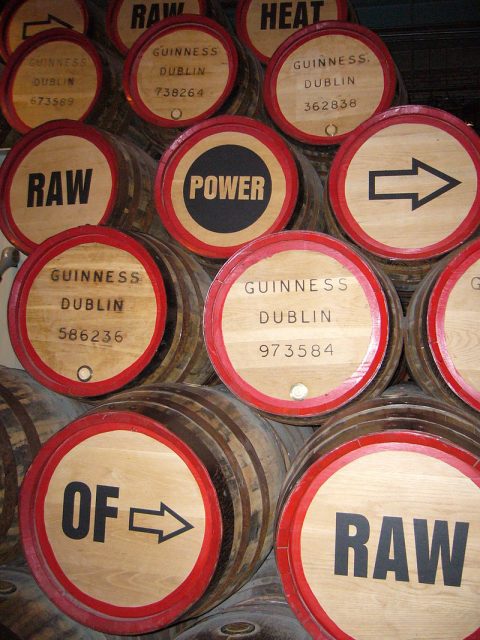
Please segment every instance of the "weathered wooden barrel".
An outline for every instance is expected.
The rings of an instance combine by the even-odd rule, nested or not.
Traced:
[[[23,134],[35,127],[51,120],[66,119],[81,121],[115,133],[126,132],[132,119],[132,114],[121,89],[122,61],[113,51],[91,41],[85,36],[70,29],[59,28],[49,30],[31,37],[18,47],[8,59],[0,83],[0,91],[4,99],[1,106],[6,119],[14,129]]]
[[[29,0],[8,0],[1,13],[0,20],[0,52],[5,60],[28,38],[46,30],[54,28],[62,28],[71,29],[85,35],[89,25],[89,14],[85,0],[49,0],[45,0],[41,2]]]
[[[0,189],[4,195],[0,205],[0,228],[13,245],[28,254],[48,237],[65,230],[86,224],[111,226],[127,230],[141,231],[164,238],[168,237],[156,213],[153,198],[153,187],[156,165],[154,160],[130,141],[92,126],[70,120],[50,122],[35,128],[20,139],[12,149],[0,169]]]
[[[474,639],[480,635],[480,610],[478,606],[480,547],[479,541],[480,503],[480,424],[462,411],[437,400],[416,395],[375,399],[351,404],[318,430],[297,457],[284,485],[279,503],[276,545],[277,562],[288,602],[314,639],[406,640],[416,636],[426,640]]]
[[[263,72],[260,64],[236,37],[216,22],[203,16],[185,16],[166,19],[148,29],[131,48],[125,61],[123,79],[124,91],[131,106],[143,123],[143,132],[163,149],[169,146],[186,128],[214,115],[226,114],[260,118],[263,114],[262,88]]]
[[[472,413],[478,420],[480,409],[480,350],[478,337],[480,324],[480,238],[467,243],[446,257],[434,267],[419,285],[411,300],[407,314],[405,337],[405,353],[410,374],[420,387],[429,393]]]
[[[326,211],[328,231],[338,237],[347,238],[356,244],[381,266],[394,282],[405,308],[414,290],[436,261],[477,233],[480,227],[480,137],[456,116],[442,110],[423,106],[409,105],[390,109],[369,119],[341,146],[333,161],[328,179]]]
[[[61,396],[43,387],[22,370],[0,366],[0,451],[1,455],[0,508],[0,563],[4,563],[13,559],[20,554],[20,546],[17,511],[18,493],[26,471],[38,452],[42,444],[51,436],[86,410],[86,406],[78,401]]]
[[[94,397],[107,394],[129,385],[156,381],[205,383],[212,377],[213,370],[204,345],[202,333],[202,315],[204,302],[211,279],[200,265],[188,254],[178,247],[169,246],[149,235],[87,225],[60,233],[43,242],[25,261],[14,282],[9,301],[9,327],[12,344],[22,365],[42,384],[60,393],[81,397]]]
[[[284,231],[253,241],[237,252],[219,271],[212,284],[205,305],[204,326],[206,346],[218,376],[233,393],[265,414],[283,422],[303,424],[319,424],[345,404],[359,397],[379,395],[394,378],[402,350],[402,312],[398,297],[389,279],[351,245],[321,233],[296,231]]]
[[[287,144],[282,137],[269,127],[253,119],[240,116],[217,116],[191,127],[166,150],[159,164],[155,182],[155,204],[163,225],[178,242],[202,258],[209,258],[209,264],[217,263],[217,267],[240,248],[255,238],[287,228],[322,231],[324,225],[322,208],[323,186],[311,163]]]
[[[242,586],[259,566],[272,547],[274,511],[286,471],[285,462],[273,425],[229,394],[210,387],[183,384],[145,385],[112,397],[79,420],[72,422],[41,449],[22,485],[20,509],[22,539],[28,564],[41,588],[60,609],[81,623],[108,633],[145,633],[167,626],[180,618],[196,617],[216,605]]]

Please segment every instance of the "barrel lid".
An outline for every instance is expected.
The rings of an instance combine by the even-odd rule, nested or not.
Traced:
[[[351,239],[361,247],[379,256],[404,260],[425,259],[440,255],[454,248],[473,234],[479,225],[480,195],[480,139],[466,124],[453,115],[440,109],[413,105],[392,108],[367,120],[342,144],[333,161],[328,181],[329,195],[332,208],[341,226]]]
[[[6,60],[16,48],[28,38],[46,30],[54,28],[62,28],[71,29],[81,33],[86,33],[89,21],[88,11],[84,0],[47,0],[10,0],[1,11],[0,22],[0,52]]]
[[[238,54],[232,37],[224,28],[214,21],[203,16],[180,16],[166,19],[148,29],[132,46],[125,60],[123,78],[124,91],[131,106],[143,120],[162,127],[187,127],[214,114],[226,100],[233,88],[238,71]]]
[[[51,600],[69,616],[87,626],[109,633],[147,633],[169,624],[197,601],[207,588],[218,561],[222,532],[221,513],[215,488],[203,463],[187,444],[160,423],[148,417],[128,411],[98,411],[72,422],[47,442],[29,469],[22,486],[19,504],[21,536],[27,560],[36,580]]]
[[[110,0],[107,7],[106,26],[108,36],[121,54],[126,55],[131,47],[145,30],[160,21],[169,17],[186,14],[205,15],[206,11],[206,0],[184,0],[180,2],[154,2],[150,0],[140,3],[136,0]]]
[[[395,93],[396,79],[395,67],[389,51],[379,36],[363,26],[340,21],[324,21],[304,28],[291,35],[275,52],[267,65],[264,84],[264,101],[270,116],[283,132],[302,142],[321,145],[339,144],[366,119],[390,106]]]
[[[427,323],[428,341],[434,359],[445,381],[458,397],[480,412],[480,349],[478,341],[478,329],[480,325],[480,238],[472,241],[457,253],[447,264],[440,274],[431,292],[427,314]]]
[[[304,417],[321,415],[339,407],[355,397],[371,383],[383,362],[389,338],[389,316],[385,295],[376,275],[364,258],[346,243],[321,233],[301,231],[285,231],[263,237],[252,242],[236,253],[220,270],[213,282],[206,300],[204,321],[205,341],[213,365],[226,386],[248,404],[272,414]]]
[[[118,159],[111,143],[104,133],[94,127],[71,120],[57,120],[40,125],[23,136],[10,151],[0,169],[0,189],[4,197],[0,202],[0,229],[13,245],[28,254],[47,238],[64,230],[84,224],[96,225],[106,223],[112,215],[119,186],[119,170]]]
[[[64,394],[81,397],[102,395],[118,389],[129,383],[147,366],[158,349],[164,332],[166,317],[166,295],[162,276],[154,260],[140,242],[124,233],[110,228],[86,225],[56,234],[37,247],[23,264],[13,284],[9,301],[8,320],[11,341],[20,362],[29,373],[46,387]]]
[[[237,6],[235,16],[235,24],[237,33],[241,39],[261,62],[267,63],[279,46],[291,35],[300,29],[318,22],[331,20],[342,21],[347,19],[348,9],[346,0],[326,0],[322,2],[306,2],[302,0],[296,0],[292,2],[285,2],[281,0],[265,3],[261,3],[255,0],[240,0]]]
[[[40,33],[28,39],[16,49],[6,62],[5,68],[0,80],[0,91],[4,99],[1,106],[5,117],[13,128],[23,134],[35,127],[48,121],[60,119],[85,120],[96,104],[103,80],[103,72],[100,56],[91,41],[84,35],[68,29],[59,28]]]
[[[480,481],[478,458],[442,439],[416,432],[397,430],[355,438],[316,460],[297,482],[280,513],[276,544],[277,561],[287,598],[293,610],[314,637],[328,636],[338,640],[359,640],[383,638],[387,628],[389,639],[402,640],[415,636],[430,640],[441,637],[447,640],[478,639],[480,619],[478,604],[479,565]]]
[[[167,149],[160,161],[155,181],[154,194],[157,210],[165,227],[175,239],[195,253],[210,257],[227,258],[242,246],[255,238],[284,228],[294,211],[299,189],[299,178],[295,160],[287,144],[274,130],[255,120],[240,116],[218,116],[190,128]]]

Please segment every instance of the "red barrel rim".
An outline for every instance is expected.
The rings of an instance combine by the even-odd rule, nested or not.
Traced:
[[[359,126],[339,148],[333,160],[328,179],[329,197],[335,214],[344,230],[355,243],[370,252],[382,257],[409,260],[426,259],[441,255],[453,249],[471,236],[479,224],[480,196],[480,139],[465,123],[452,114],[436,108],[419,105],[407,105],[389,109],[370,118]],[[468,214],[456,230],[443,240],[432,245],[416,249],[389,246],[376,240],[364,232],[355,220],[348,206],[345,194],[345,186],[347,173],[350,163],[361,146],[375,133],[398,123],[417,123],[435,126],[449,134],[459,142],[465,144],[464,148],[470,156],[478,171],[479,183],[475,200]]]
[[[252,241],[232,256],[220,270],[212,283],[206,299],[204,315],[204,333],[207,350],[212,363],[219,377],[232,392],[248,404],[259,410],[278,415],[306,417],[321,415],[338,408],[357,396],[371,383],[381,366],[388,348],[390,320],[385,295],[375,273],[356,250],[342,241],[322,233],[303,231],[282,231]],[[264,394],[250,385],[236,373],[229,358],[221,329],[221,319],[227,295],[231,287],[248,267],[281,251],[310,249],[316,251],[321,248],[325,254],[336,259],[349,269],[354,276],[358,278],[367,299],[372,317],[372,332],[368,350],[359,368],[361,375],[351,377],[338,387],[323,395],[302,401],[301,405],[295,400],[281,400]]]
[[[189,232],[178,218],[171,194],[171,189],[176,169],[183,156],[200,141],[208,136],[227,131],[246,134],[254,137],[267,147],[275,156],[283,171],[287,188],[284,201],[275,221],[262,235],[270,234],[283,229],[288,222],[293,212],[299,189],[299,175],[294,158],[288,146],[281,136],[265,124],[244,116],[225,116],[214,117],[191,127],[174,141],[172,145],[165,151],[159,163],[154,185],[154,197],[157,211],[167,231],[181,244],[195,253],[212,258],[228,258],[246,243],[224,246],[217,246],[204,242]]]
[[[11,341],[18,358],[30,375],[46,387],[63,394],[82,397],[103,395],[117,390],[132,381],[151,361],[159,347],[165,329],[167,310],[167,300],[164,282],[158,267],[149,252],[134,238],[115,229],[90,225],[84,225],[52,236],[37,247],[23,263],[13,283],[8,304],[7,317]],[[64,251],[79,245],[97,242],[122,249],[129,252],[139,260],[149,276],[156,299],[157,315],[150,343],[140,356],[128,367],[118,374],[102,381],[83,383],[69,379],[59,374],[46,365],[37,354],[28,337],[26,322],[26,305],[31,287],[40,271],[50,260]]]
[[[235,13],[235,25],[237,34],[240,38],[252,52],[262,63],[266,64],[269,62],[270,58],[257,49],[251,38],[247,28],[247,15],[251,5],[256,1],[254,0],[239,0]],[[336,0],[338,11],[337,21],[346,21],[348,16],[348,6],[346,0]]]
[[[427,339],[435,362],[443,378],[455,394],[477,411],[480,411],[480,389],[473,387],[460,373],[454,363],[448,348],[445,326],[447,304],[449,296],[458,281],[473,263],[480,260],[480,239],[475,239],[450,260],[439,276],[432,290],[427,311]]]
[[[100,130],[90,125],[70,120],[50,121],[31,130],[15,143],[0,168],[0,191],[5,195],[0,204],[0,228],[7,239],[22,252],[29,254],[39,245],[21,231],[13,218],[9,195],[16,172],[20,164],[35,147],[48,139],[58,136],[75,136],[83,138],[91,142],[98,147],[105,157],[112,173],[112,188],[108,203],[97,225],[106,224],[112,214],[118,187],[119,170],[117,157],[108,140]]]
[[[421,453],[445,462],[461,472],[480,488],[480,477],[478,473],[478,459],[472,454],[440,438],[414,431],[393,430],[365,435],[345,443],[319,458],[311,465],[295,485],[279,513],[275,545],[277,564],[287,599],[292,609],[305,627],[315,638],[331,637],[337,640],[356,640],[338,627],[321,605],[308,584],[303,569],[300,544],[300,537],[307,510],[320,487],[338,471],[356,459],[383,451],[401,451]],[[478,629],[462,640],[475,640],[478,636]]]
[[[380,101],[372,115],[383,111],[390,106],[395,93],[396,81],[396,74],[394,62],[388,49],[380,37],[370,30],[360,25],[341,21],[325,21],[308,26],[293,34],[275,51],[266,68],[263,97],[267,109],[271,117],[280,129],[295,139],[308,144],[327,145],[338,144],[354,132],[357,132],[357,128],[344,134],[330,136],[322,135],[311,135],[300,130],[286,119],[280,109],[276,95],[276,87],[279,73],[284,59],[306,42],[324,35],[344,35],[360,41],[367,42],[376,55],[382,67],[384,79],[384,89]]]
[[[19,499],[19,514],[22,543],[27,561],[37,581],[49,598],[69,616],[87,626],[109,633],[147,633],[168,625],[196,602],[206,590],[217,565],[223,532],[221,513],[217,495],[211,479],[204,464],[184,442],[160,423],[148,417],[128,411],[105,411],[81,417],[50,438],[30,467],[23,482]],[[56,560],[46,533],[43,515],[44,504],[49,482],[63,456],[79,444],[93,436],[115,430],[132,431],[146,435],[168,446],[184,461],[199,485],[204,502],[206,519],[205,536],[199,556],[190,574],[179,587],[158,602],[136,607],[122,607],[106,603],[89,596],[76,587],[64,573]]]
[[[33,36],[20,45],[7,60],[4,71],[0,79],[0,93],[5,97],[1,104],[4,116],[12,127],[20,133],[24,134],[33,129],[17,115],[13,102],[12,90],[17,67],[22,61],[25,56],[32,52],[35,48],[47,43],[57,42],[62,40],[75,43],[84,49],[91,58],[95,66],[97,77],[97,85],[95,93],[90,105],[78,120],[85,121],[96,105],[101,89],[103,81],[103,70],[100,55],[90,40],[85,36],[77,32],[65,29],[51,29]]]
[[[123,89],[129,104],[141,119],[160,127],[187,127],[207,118],[216,112],[229,96],[233,88],[238,69],[238,54],[233,39],[224,27],[210,18],[203,16],[186,15],[168,18],[155,25],[153,25],[137,40],[129,51],[125,60],[123,75]],[[181,29],[191,30],[195,29],[212,35],[220,41],[225,48],[229,62],[229,72],[227,81],[221,96],[207,109],[200,115],[190,118],[179,120],[167,119],[159,116],[149,109],[141,98],[137,87],[136,78],[139,66],[146,48],[160,36]]]

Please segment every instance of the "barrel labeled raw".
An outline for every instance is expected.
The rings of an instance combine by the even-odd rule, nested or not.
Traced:
[[[361,394],[378,394],[389,382],[397,367],[401,348],[399,300],[390,282],[350,245],[320,233],[293,231],[286,231],[255,240],[236,253],[217,274],[207,297],[204,322],[206,342],[212,362],[219,376],[234,393],[257,408],[280,419],[316,422]]]
[[[364,27],[352,23],[326,21],[309,26],[294,33],[277,49],[267,65],[264,87],[264,101],[270,116],[283,132],[300,142],[321,145],[339,144],[365,120],[390,106],[394,97],[396,84],[395,67],[389,51],[378,36]]]

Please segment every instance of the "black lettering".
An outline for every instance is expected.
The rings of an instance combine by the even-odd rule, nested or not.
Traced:
[[[118,275],[118,281],[119,283],[123,283],[127,282],[127,278],[126,273],[125,271],[120,271]]]
[[[136,284],[140,282],[141,281],[141,277],[139,273],[137,272],[131,272],[130,279],[130,283],[132,284]]]
[[[62,529],[66,536],[72,539],[77,540],[85,538],[89,532],[90,524],[91,500],[91,492],[88,486],[81,482],[72,481],[66,486],[64,492],[62,518]],[[76,527],[74,521],[75,509],[75,500],[77,493],[79,497],[78,514],[79,515]]]
[[[58,205],[63,205],[63,191],[61,177],[61,172],[57,171],[53,171],[51,175],[46,199],[45,206],[50,206],[54,203]]]
[[[137,28],[141,29],[145,28],[145,22],[146,6],[142,4],[134,4],[132,10],[131,29],[137,29]]]
[[[160,9],[159,4],[155,3],[156,4],[152,4],[146,23],[146,27],[148,28],[160,20]]]
[[[287,22],[287,18],[290,18],[292,14],[291,10],[292,6],[292,3],[280,3],[280,7],[279,26],[280,29],[287,29],[291,28],[291,23]]]
[[[369,523],[366,517],[360,514],[344,513],[336,513],[336,520],[335,549],[335,557],[334,574],[348,576],[349,548],[353,549],[354,555],[354,576],[359,577],[367,577],[368,565],[368,550],[366,546],[370,533]],[[356,531],[354,535],[350,535],[350,526],[356,527]]]
[[[320,21],[320,10],[321,8],[324,4],[324,0],[319,0],[317,1],[313,1],[310,3],[313,9],[313,14],[312,23],[316,23],[316,22]]]
[[[105,535],[106,521],[107,517],[113,518],[117,518],[118,514],[118,508],[107,505],[107,501],[109,497],[119,498],[119,488],[111,486],[97,485],[94,525],[94,531],[93,540],[97,542],[105,542]]]
[[[174,16],[182,14],[184,10],[184,2],[180,2],[180,3],[166,3],[163,4],[163,8],[164,18],[171,16]],[[177,6],[178,8],[178,13],[177,10]]]
[[[88,202],[90,188],[93,169],[90,168],[85,170],[85,178],[82,170],[78,170],[74,173],[71,169],[66,171],[66,180],[67,202],[70,205],[76,203],[78,196],[79,204],[87,204]]]
[[[405,538],[402,518],[385,516],[382,523],[373,576],[376,579],[386,579],[387,572],[391,571],[395,572],[395,581],[409,581],[409,576],[406,552]],[[393,542],[393,558],[390,558],[390,552]]]
[[[44,191],[43,191],[45,184],[45,175],[41,173],[32,173],[34,174],[29,174],[27,196],[27,207],[43,206]]]
[[[414,529],[417,561],[418,579],[420,583],[435,584],[439,558],[441,556],[444,585],[459,587],[461,584],[466,548],[469,526],[468,522],[456,522],[455,526],[451,554],[448,526],[448,521],[435,520],[430,550],[429,547],[428,525],[426,519],[414,519]]]
[[[260,28],[261,30],[272,29],[276,29],[276,21],[277,5],[274,3],[270,4],[262,3],[261,8],[261,19]]]
[[[295,14],[293,22],[293,28],[296,29],[307,26],[308,24],[308,14],[306,4],[305,2],[298,2],[297,5]]]

